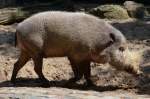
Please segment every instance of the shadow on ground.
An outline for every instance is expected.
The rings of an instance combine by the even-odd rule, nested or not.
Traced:
[[[150,64],[145,64],[147,65],[143,66],[143,71],[146,76],[144,76],[140,77],[138,81],[139,81],[138,85],[137,85],[133,87],[125,87],[127,88],[117,85],[110,85],[112,84],[104,86],[103,85],[99,86],[93,86],[87,87],[85,84],[81,85],[83,84],[73,83],[68,83],[67,84],[68,80],[64,80],[50,81],[50,82],[45,84],[45,83],[40,82],[39,79],[35,78],[17,78],[16,83],[14,86],[10,81],[6,81],[0,82],[0,88],[5,87],[41,87],[46,88],[55,87],[59,87],[72,89],[85,90],[90,90],[102,92],[105,91],[114,91],[119,89],[123,90],[127,90],[134,89],[138,91],[135,91],[139,94],[145,94],[150,95]],[[129,78],[125,79],[128,80],[128,79]]]
[[[107,86],[93,86],[87,87],[86,85],[76,84],[78,83],[71,84],[67,84],[66,86],[67,80],[54,81],[50,81],[49,84],[45,85],[38,81],[38,79],[32,78],[18,78],[16,82],[16,85],[14,85],[9,81],[5,81],[0,83],[0,87],[15,87],[13,86],[18,87],[41,87],[45,88],[54,87],[59,87],[72,89],[85,90],[91,90],[103,92],[104,91],[113,91],[119,89],[121,89],[121,87],[109,85]]]

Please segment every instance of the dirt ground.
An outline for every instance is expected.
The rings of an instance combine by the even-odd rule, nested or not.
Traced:
[[[70,63],[67,58],[63,57],[64,58],[50,58],[44,59],[43,72],[46,78],[50,80],[51,87],[45,88],[38,82],[36,73],[34,72],[34,68],[32,60],[27,63],[19,72],[16,87],[12,86],[13,85],[9,82],[13,69],[13,65],[17,59],[19,55],[19,49],[14,47],[14,37],[15,25],[5,26],[0,26],[0,99],[26,99],[25,96],[29,99],[33,98],[29,96],[33,96],[37,99],[40,99],[40,97],[45,97],[42,99],[79,99],[79,97],[85,99],[97,99],[101,97],[108,99],[108,96],[115,98],[120,99],[120,97],[127,97],[132,99],[132,97],[137,98],[150,98],[150,41],[150,22],[146,21],[127,20],[125,21],[115,21],[111,22],[113,25],[123,32],[128,39],[130,44],[129,43],[130,48],[141,50],[145,50],[143,54],[144,57],[141,66],[142,69],[147,76],[147,77],[134,78],[131,74],[124,72],[117,71],[108,64],[99,64],[91,63],[92,73],[92,80],[96,86],[88,87],[88,88],[83,85],[84,79],[76,83],[78,84],[72,84],[65,87],[65,84],[69,78],[73,77],[73,73],[71,69]],[[61,98],[57,96],[60,92],[62,96],[66,95],[65,97]],[[51,91],[54,94],[50,94]],[[35,95],[31,95],[32,92]],[[23,96],[25,98],[19,98]],[[54,97],[51,95],[55,95]]]

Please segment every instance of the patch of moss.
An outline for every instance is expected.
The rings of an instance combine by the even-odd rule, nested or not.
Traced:
[[[118,5],[103,5],[99,6],[95,8],[92,9],[92,11],[91,9],[89,13],[93,14],[101,18],[116,19],[128,19],[129,17],[128,12],[127,14],[126,8],[125,10],[122,6]]]

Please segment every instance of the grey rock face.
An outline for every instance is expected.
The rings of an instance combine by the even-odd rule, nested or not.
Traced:
[[[124,6],[127,10],[130,16],[130,17],[135,18],[139,18],[140,19],[144,18],[145,10],[144,5],[139,3],[137,3],[133,1],[125,1],[124,4]]]

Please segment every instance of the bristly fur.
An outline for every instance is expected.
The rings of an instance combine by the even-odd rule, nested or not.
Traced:
[[[40,79],[40,80],[47,81],[42,72],[42,60],[43,58],[54,57],[68,57],[69,60],[71,64],[75,77],[76,80],[80,79],[84,74],[84,76],[89,84],[91,83],[90,78],[90,63],[93,62],[105,62],[104,59],[108,60],[109,62],[109,58],[107,59],[107,55],[102,55],[101,53],[106,49],[112,46],[118,49],[125,46],[127,44],[126,39],[122,33],[111,25],[103,20],[91,15],[83,13],[76,12],[76,13],[71,12],[51,11],[47,11],[49,12],[44,12],[34,15],[29,18],[25,19],[23,22],[19,23],[16,29],[15,46],[18,42],[18,47],[20,48],[21,52],[20,57],[16,63],[15,63],[13,72],[11,80],[14,83],[16,79],[16,75],[18,72],[29,59],[32,58],[35,64],[35,70],[38,75]]]

